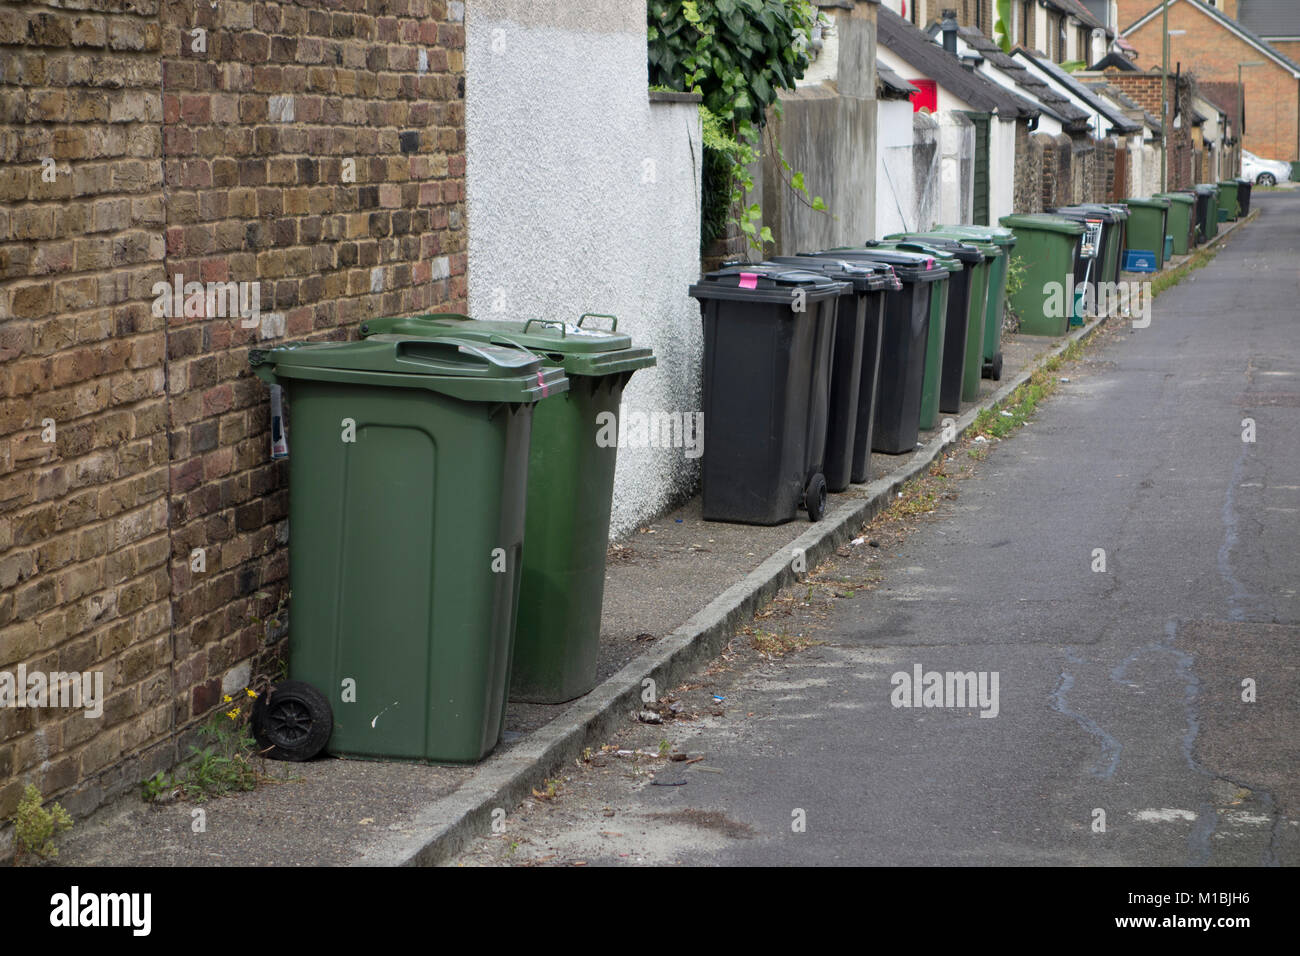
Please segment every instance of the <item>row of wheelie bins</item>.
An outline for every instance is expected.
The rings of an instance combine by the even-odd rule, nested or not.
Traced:
[[[365,758],[455,763],[480,761],[502,740],[507,701],[558,703],[583,695],[595,685],[617,439],[597,427],[617,412],[624,387],[636,371],[656,364],[651,350],[636,347],[611,316],[582,316],[573,321],[474,321],[461,314],[367,320],[359,342],[293,343],[249,352],[255,375],[286,390],[293,425],[289,475],[290,678],[268,689],[254,705],[253,732],[269,757],[302,761],[322,752]]]
[[[821,250],[754,263],[733,263],[702,276],[688,291],[699,301],[704,326],[703,413],[709,429],[702,462],[702,514],[705,520],[771,525],[793,520],[802,508],[814,522],[824,515],[829,495],[871,480],[871,453],[897,455],[914,451],[920,431],[938,427],[941,414],[960,412],[961,403],[978,397],[980,378],[1001,378],[1000,330],[1010,255],[1017,237],[1002,227],[942,226],[920,233],[899,234],[858,246]]]

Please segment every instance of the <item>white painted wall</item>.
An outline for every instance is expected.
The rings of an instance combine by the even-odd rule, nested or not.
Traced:
[[[994,117],[990,130],[990,166],[989,170],[990,190],[990,224],[996,224],[1000,217],[1012,214],[1014,204],[1016,120]]]
[[[539,316],[575,319],[582,312],[614,313],[636,344],[653,347],[659,366],[635,373],[623,399],[630,410],[697,412],[703,335],[698,305],[686,293],[699,271],[700,128],[695,103],[650,103],[647,90],[646,9],[641,0],[596,0],[577,6],[558,0],[476,0],[466,6],[466,123],[469,310],[475,317],[520,318]],[[688,460],[681,449],[619,449],[611,534],[625,532],[692,491],[700,459]]]
[[[1107,52],[1108,43],[1106,35],[1104,31],[1094,30],[1090,36],[1090,48],[1088,62],[1088,66],[1093,65],[1106,56]]]
[[[1128,136],[1128,149],[1127,156],[1129,165],[1128,174],[1128,198],[1139,198],[1150,194],[1153,190],[1146,189],[1145,174],[1145,168],[1146,162],[1144,148],[1144,135],[1140,132]]]
[[[872,238],[879,238],[892,233],[915,228],[915,200],[912,174],[913,110],[909,100],[878,100],[877,105],[877,121],[878,139],[877,158],[875,231]]]
[[[966,224],[973,220],[975,132],[973,123],[962,113],[942,113],[935,117],[939,128],[939,187],[936,222]]]

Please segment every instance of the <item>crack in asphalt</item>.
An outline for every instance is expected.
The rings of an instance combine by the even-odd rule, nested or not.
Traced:
[[[1090,734],[1098,739],[1101,749],[1101,759],[1090,770],[1091,774],[1102,779],[1111,779],[1117,767],[1122,749],[1122,744],[1090,718],[1070,709],[1066,701],[1066,695],[1074,685],[1074,676],[1067,671],[1062,671],[1060,675],[1061,682],[1051,696],[1052,706],[1057,712],[1072,719]],[[1072,649],[1066,648],[1066,661],[1072,664],[1081,664],[1085,663]]]

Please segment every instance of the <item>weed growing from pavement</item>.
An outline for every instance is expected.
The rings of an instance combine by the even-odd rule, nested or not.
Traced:
[[[142,798],[147,802],[163,802],[183,798],[198,803],[235,793],[251,791],[264,782],[284,782],[265,773],[255,762],[259,755],[256,743],[250,731],[245,710],[258,695],[249,688],[244,688],[238,701],[228,694],[223,697],[224,706],[230,707],[214,713],[198,732],[201,746],[191,744],[189,757],[173,772],[160,771],[142,783]]]
[[[51,860],[58,857],[58,849],[54,844],[55,836],[73,826],[73,819],[59,803],[51,803],[48,809],[43,806],[40,792],[34,785],[28,784],[18,804],[13,818],[15,841],[15,865],[25,856],[32,855],[42,860]]]
[[[769,660],[778,659],[791,652],[801,650],[822,643],[807,638],[801,635],[794,635],[784,632],[776,633],[758,629],[753,629],[748,632],[751,646],[762,657]]]
[[[543,800],[554,800],[560,793],[562,782],[560,778],[548,778],[544,781],[542,791],[532,788],[532,793],[533,797]]]

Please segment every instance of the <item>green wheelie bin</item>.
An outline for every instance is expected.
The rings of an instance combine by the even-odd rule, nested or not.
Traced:
[[[1239,218],[1240,210],[1238,197],[1239,189],[1239,184],[1236,179],[1220,180],[1217,184],[1219,191],[1219,214],[1218,218],[1222,221],[1234,221]]]
[[[1168,234],[1172,236],[1172,247],[1174,255],[1187,255],[1195,243],[1196,225],[1196,195],[1180,192],[1158,193],[1154,198],[1165,199],[1170,202],[1167,220]]]
[[[275,756],[303,760],[326,743],[335,754],[437,762],[474,762],[489,754],[502,736],[518,603],[531,426],[536,403],[555,400],[569,388],[563,371],[526,352],[449,337],[421,339],[382,334],[357,343],[297,343],[248,353],[257,377],[285,388],[289,404],[292,451],[289,461],[290,681],[269,690],[255,707],[254,732]],[[306,684],[328,703],[322,715],[299,691]]]
[[[1021,288],[1011,299],[1011,305],[1020,319],[1020,332],[1025,334],[1059,336],[1066,334],[1075,303],[1066,301],[1065,290],[1072,284],[1085,226],[1082,222],[1051,214],[1033,213],[1003,216],[999,221],[1002,226],[1012,229],[1017,237],[1021,260],[1026,266]]]
[[[965,302],[965,328],[950,322],[944,347],[944,374],[940,398],[940,412],[959,413],[961,401],[972,402],[978,397],[982,368],[984,325],[991,266],[1000,254],[999,248],[991,243],[943,235],[933,229],[923,233],[887,235],[886,240],[915,241],[956,256],[966,266],[962,276],[954,274],[950,280],[949,311]],[[970,287],[965,289],[953,284],[959,279]]]
[[[992,243],[1000,249],[1001,255],[990,263],[988,288],[983,326],[982,361],[981,377],[1001,380],[1002,358],[1000,349],[1003,314],[1005,310],[1007,282],[1012,255],[1016,244],[1016,236],[1012,230],[998,226],[952,225],[938,225],[929,231],[934,234],[966,241]],[[967,383],[964,378],[963,391],[965,397],[968,383],[978,393],[978,382]]]
[[[875,250],[900,251],[929,256],[949,274],[949,281],[932,288],[924,370],[918,426],[922,430],[930,430],[938,427],[942,387],[945,367],[944,352],[948,339],[947,331],[950,322],[960,324],[963,331],[965,327],[965,308],[960,308],[960,320],[956,313],[957,306],[950,308],[955,277],[964,272],[965,266],[951,254],[919,242],[870,240],[863,245],[868,254]]]
[[[360,326],[363,337],[386,333],[426,336],[452,335],[492,344],[513,345],[544,357],[547,366],[562,368],[569,381],[568,391],[557,400],[540,403],[534,414],[528,472],[528,488],[520,596],[510,698],[527,702],[562,703],[587,693],[595,685],[621,400],[624,388],[635,371],[656,364],[648,348],[633,348],[630,336],[618,332],[616,318],[585,314],[574,323],[534,319],[522,321],[474,320],[459,314],[435,314],[416,317],[368,320]],[[588,324],[591,319],[598,325],[613,323],[610,330]]]
[[[1164,261],[1165,237],[1168,233],[1166,226],[1167,213],[1171,204],[1169,199],[1154,198],[1125,200],[1130,212],[1127,231],[1126,250],[1135,250],[1150,253],[1155,257],[1157,271],[1163,267]]]

